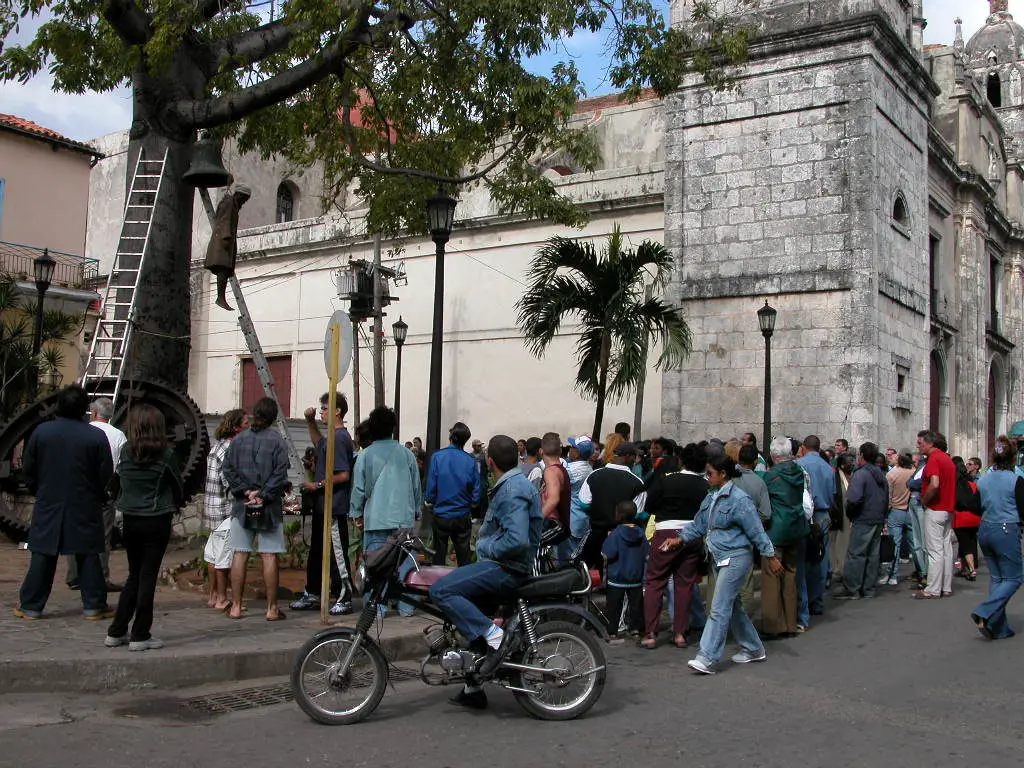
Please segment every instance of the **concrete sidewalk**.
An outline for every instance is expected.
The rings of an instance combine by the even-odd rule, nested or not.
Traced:
[[[18,590],[29,560],[29,553],[4,540],[0,545],[0,692],[99,691],[149,687],[170,688],[206,683],[282,676],[290,673],[296,650],[321,627],[319,613],[289,611],[283,601],[287,619],[282,622],[266,622],[263,599],[248,600],[249,612],[242,620],[231,620],[223,613],[206,607],[206,594],[158,586],[153,634],[166,643],[160,651],[128,652],[127,647],[107,648],[102,644],[110,621],[83,621],[79,593],[68,590],[64,583],[64,565],[58,566],[54,588],[42,620],[26,621],[13,616]],[[430,617],[402,618],[392,613],[374,629],[387,656],[392,659],[414,659],[427,654],[421,631]],[[122,550],[111,553],[111,579],[123,582],[127,574],[126,556]],[[171,550],[165,558],[164,566],[177,565],[197,553],[186,550]],[[332,625],[354,626],[356,616],[331,617]],[[110,593],[109,602],[115,606],[119,593]]]

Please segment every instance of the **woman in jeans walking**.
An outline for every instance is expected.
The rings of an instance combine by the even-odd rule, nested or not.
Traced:
[[[767,659],[763,644],[743,607],[740,592],[753,565],[753,547],[757,546],[762,556],[762,564],[777,577],[783,568],[765,531],[750,496],[732,484],[732,479],[739,474],[733,460],[723,455],[715,455],[706,464],[706,475],[710,490],[692,524],[680,530],[679,537],[662,543],[662,547],[666,552],[703,536],[716,576],[716,583],[710,615],[703,631],[697,656],[687,663],[690,668],[702,674],[714,674],[716,665],[723,655],[728,633],[730,629],[742,650],[731,657],[734,663],[758,662]]]
[[[1021,546],[1021,522],[1024,517],[1024,480],[1014,472],[1015,449],[1006,436],[1000,436],[996,442],[991,460],[993,469],[982,477],[978,482],[982,511],[982,520],[979,530],[979,543],[990,573],[989,596],[972,612],[971,617],[980,633],[987,639],[1000,639],[1012,637],[1015,633],[1009,626],[1006,616],[1006,606],[1024,580]]]
[[[108,630],[104,643],[108,648],[128,644],[130,652],[161,648],[164,643],[150,634],[156,584],[162,560],[170,537],[173,514],[184,504],[184,489],[178,461],[167,441],[165,420],[162,413],[152,405],[142,403],[131,408],[128,419],[128,441],[122,451],[117,469],[120,486],[116,505],[123,515],[124,541],[129,567],[129,576],[121,593],[115,616]],[[129,623],[134,620],[129,635]]]

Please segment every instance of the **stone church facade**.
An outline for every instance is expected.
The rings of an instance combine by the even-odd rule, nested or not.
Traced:
[[[992,438],[1024,413],[1020,386],[1024,265],[1021,66],[1024,32],[1007,12],[1005,0],[994,0],[987,25],[965,44],[958,26],[955,45],[923,47],[921,0],[847,0],[841,4],[767,0],[748,21],[758,32],[735,89],[714,94],[694,83],[666,100],[665,242],[680,260],[674,296],[686,307],[695,336],[695,354],[684,368],[663,377],[663,421],[668,431],[732,435],[761,422],[765,349],[755,312],[767,299],[779,312],[773,341],[773,432],[911,445],[917,430],[930,425],[948,434],[952,450],[966,455],[986,452]],[[687,3],[680,2],[673,12],[682,17]]]

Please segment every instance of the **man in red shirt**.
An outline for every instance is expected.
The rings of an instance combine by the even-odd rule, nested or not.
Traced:
[[[938,446],[945,447],[944,443],[934,431],[924,430],[918,433],[917,444],[919,452],[928,457],[922,478],[921,504],[925,509],[925,527],[924,536],[928,559],[928,582],[926,588],[913,594],[915,599],[933,599],[952,595],[953,551],[951,533],[955,496],[957,472],[955,466],[947,453]]]

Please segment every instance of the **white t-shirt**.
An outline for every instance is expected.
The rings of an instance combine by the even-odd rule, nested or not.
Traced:
[[[114,470],[116,471],[118,464],[121,451],[127,440],[126,436],[122,431],[106,422],[100,421],[91,421],[90,425],[104,432],[109,444]]]

